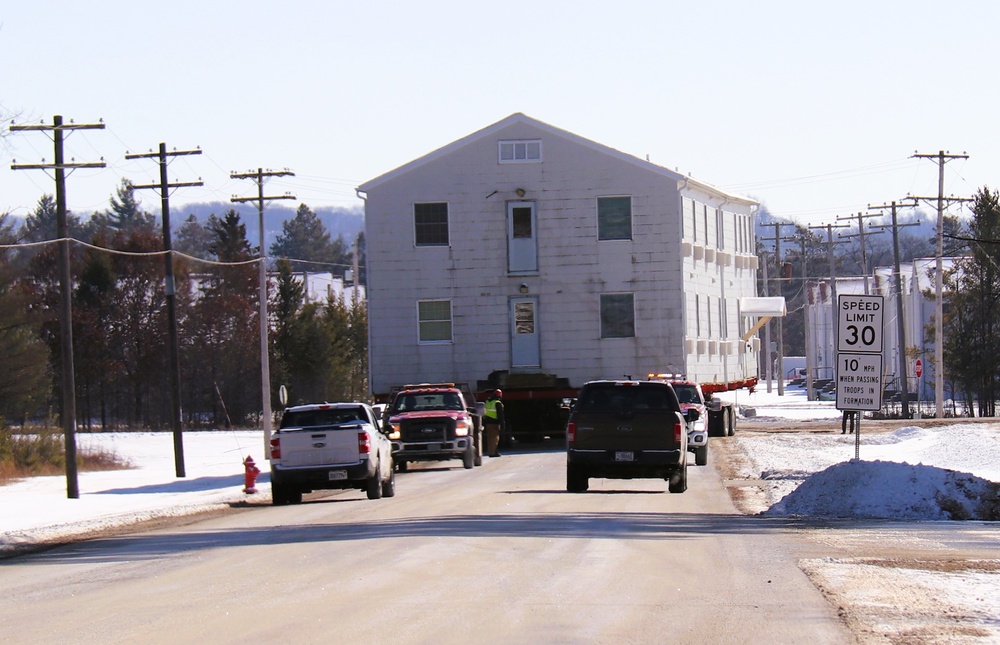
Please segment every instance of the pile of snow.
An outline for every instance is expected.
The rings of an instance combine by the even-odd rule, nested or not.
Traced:
[[[878,422],[863,420],[859,442],[855,436],[836,433],[736,433],[736,443],[747,460],[738,476],[751,480],[760,480],[763,497],[752,510],[769,515],[795,515],[844,518],[848,517],[918,520],[1000,520],[1000,423],[966,423],[930,428],[907,426],[888,433],[871,432]],[[832,402],[807,402],[801,389],[791,388],[781,397],[759,393],[752,395],[758,411],[764,410],[768,425],[780,424],[782,419],[811,420],[805,410],[813,409],[812,420],[839,419],[840,415]]]

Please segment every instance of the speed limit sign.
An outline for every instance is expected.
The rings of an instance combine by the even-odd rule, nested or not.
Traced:
[[[882,348],[884,299],[882,296],[856,295],[839,295],[838,310],[838,352],[871,353],[882,353]]]

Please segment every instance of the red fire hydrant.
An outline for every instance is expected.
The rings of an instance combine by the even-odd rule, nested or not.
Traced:
[[[245,487],[243,492],[247,494],[253,494],[257,492],[255,485],[255,480],[261,471],[256,466],[254,461],[249,454],[243,463],[245,467]]]

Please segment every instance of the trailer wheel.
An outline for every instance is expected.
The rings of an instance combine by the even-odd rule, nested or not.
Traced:
[[[735,410],[731,406],[727,410],[727,432],[728,436],[734,436],[735,432],[736,422],[736,414]]]

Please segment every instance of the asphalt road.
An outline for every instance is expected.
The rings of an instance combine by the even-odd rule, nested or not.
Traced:
[[[561,451],[540,449],[485,460],[484,466],[466,472],[458,462],[414,466],[397,477],[397,497],[369,502],[361,490],[309,494],[301,506],[260,506],[183,526],[86,542],[0,562],[0,632],[5,643],[464,643],[849,643],[852,637],[835,611],[795,563],[812,549],[793,520],[746,517],[736,511],[714,467],[690,467],[688,492],[670,495],[663,480],[592,480],[590,493],[565,493],[565,457]]]

